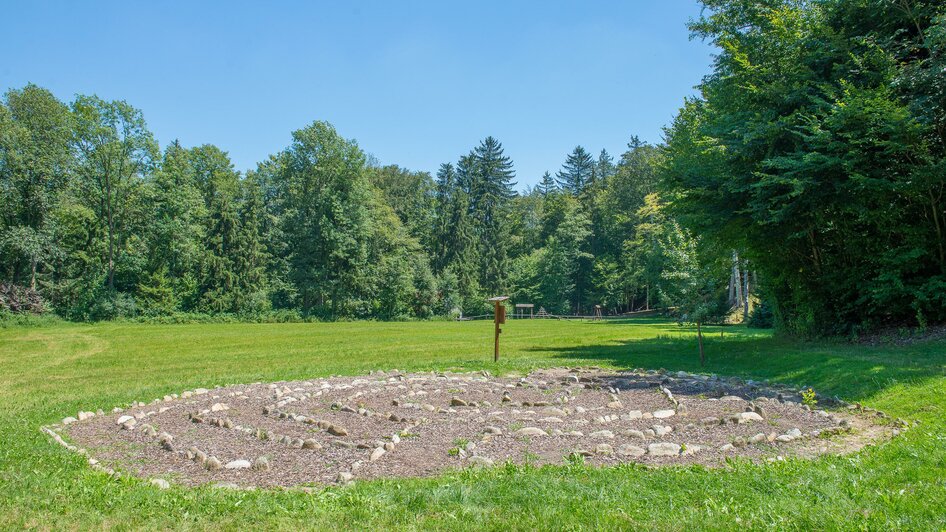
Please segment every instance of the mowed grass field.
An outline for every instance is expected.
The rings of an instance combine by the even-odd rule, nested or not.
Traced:
[[[663,529],[674,530],[755,528],[788,529],[894,529],[943,530],[946,521],[946,341],[930,341],[902,347],[868,347],[837,343],[802,343],[739,327],[707,328],[707,368],[700,369],[693,330],[662,321],[576,322],[525,320],[505,324],[500,364],[493,364],[491,322],[140,325],[136,324],[69,324],[0,330],[0,529],[56,529],[119,528],[261,529],[344,528],[369,529]],[[117,480],[91,470],[83,459],[52,443],[38,428],[81,410],[103,409],[197,387],[363,373],[375,369],[525,372],[538,366],[593,365],[622,369],[639,367],[699,371],[808,386],[921,423],[893,441],[848,456],[755,465],[736,460],[722,468],[676,467],[650,470],[635,466],[601,469],[580,466],[538,467],[499,466],[485,471],[462,471],[431,479],[394,479],[318,489],[313,493],[281,491],[234,491],[208,488],[159,490],[144,481],[123,477]]]

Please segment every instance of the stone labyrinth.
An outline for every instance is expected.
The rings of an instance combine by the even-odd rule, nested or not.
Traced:
[[[115,474],[122,472],[151,478],[155,485],[213,483],[230,487],[315,485],[381,477],[433,475],[449,469],[489,466],[504,463],[560,464],[577,459],[596,466],[634,462],[653,466],[695,463],[718,466],[727,457],[740,456],[755,460],[847,452],[900,431],[884,413],[822,398],[813,410],[795,390],[767,388],[760,383],[684,373],[644,372],[609,373],[599,369],[558,369],[539,370],[525,377],[494,377],[484,374],[374,372],[368,377],[339,377],[299,382],[241,385],[187,391],[108,413],[82,412],[45,431],[58,442],[88,457],[93,467]],[[827,402],[837,410],[818,410]]]

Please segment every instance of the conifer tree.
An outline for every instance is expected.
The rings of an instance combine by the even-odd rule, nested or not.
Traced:
[[[557,190],[557,184],[552,176],[547,170],[543,175],[541,181],[537,187],[542,196],[547,196]]]
[[[562,189],[576,196],[580,194],[591,179],[595,165],[594,161],[590,154],[581,146],[577,146],[567,157],[562,169],[558,172],[556,176],[558,184]]]
[[[490,136],[483,140],[472,153],[473,171],[473,213],[479,230],[481,262],[481,286],[490,293],[498,293],[505,289],[508,239],[502,220],[508,201],[515,195],[513,179],[515,175],[511,159],[504,155],[503,147],[499,141]]]

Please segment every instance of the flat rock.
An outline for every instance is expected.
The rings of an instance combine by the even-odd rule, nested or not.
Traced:
[[[674,443],[663,442],[659,443],[655,443],[648,445],[647,451],[650,456],[676,456],[680,454],[681,446]]]
[[[757,412],[752,411],[750,412],[743,412],[735,414],[731,417],[739,424],[749,423],[755,421],[763,421],[764,419]]]
[[[250,461],[243,459],[239,459],[227,463],[224,467],[226,469],[248,469],[252,467],[252,465]]]
[[[614,453],[614,450],[612,446],[608,444],[603,443],[595,446],[595,454],[610,455]]]
[[[481,456],[472,456],[467,459],[467,463],[472,466],[479,467],[489,467],[493,465],[493,460],[487,457]]]
[[[589,438],[600,439],[614,439],[614,435],[612,431],[608,430],[599,430],[601,431],[596,431],[589,434]]]
[[[662,410],[658,410],[653,412],[653,418],[659,419],[663,419],[671,417],[677,413],[671,409],[664,409]]]
[[[345,428],[335,425],[330,425],[326,430],[331,434],[337,436],[347,436],[348,432]]]
[[[634,457],[638,457],[643,455],[647,452],[643,448],[629,444],[624,444],[619,447],[617,451],[619,455]]]
[[[167,480],[159,478],[154,478],[150,480],[151,484],[157,487],[162,490],[170,489],[170,484]]]
[[[515,434],[518,436],[548,436],[547,432],[537,427],[525,427],[516,431]]]
[[[651,428],[655,432],[656,436],[661,437],[670,433],[674,430],[671,426],[655,425]]]

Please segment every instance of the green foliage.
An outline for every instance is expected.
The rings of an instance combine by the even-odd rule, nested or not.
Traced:
[[[943,290],[946,279],[946,205],[942,200],[946,184],[946,152],[942,76],[942,41],[945,8],[933,3],[871,0],[806,2],[772,1],[753,4],[740,1],[715,0],[705,2],[709,10],[691,26],[692,31],[722,48],[713,72],[701,86],[701,98],[688,101],[667,133],[667,190],[677,216],[688,228],[723,247],[742,249],[766,281],[767,295],[779,323],[787,329],[809,334],[850,332],[864,327],[946,319],[946,302]]]
[[[746,324],[752,328],[766,329],[774,327],[774,316],[771,308],[766,302],[762,302],[755,305]]]
[[[809,388],[801,392],[803,404],[813,408],[818,404],[816,392],[813,389]]]

